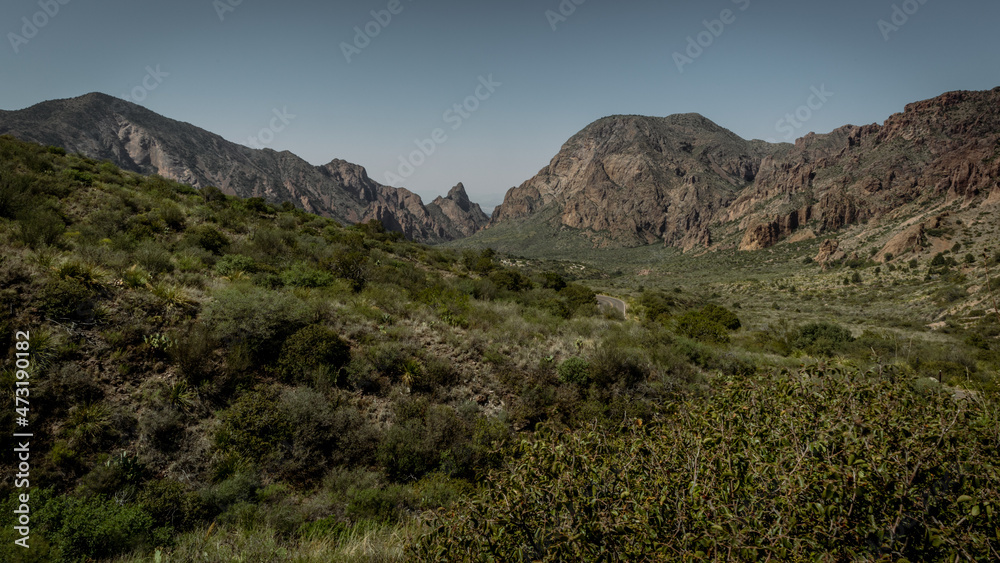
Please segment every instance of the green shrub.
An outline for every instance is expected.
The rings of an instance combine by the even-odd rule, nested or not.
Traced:
[[[646,379],[649,373],[649,366],[644,355],[640,349],[623,347],[614,342],[605,341],[597,351],[590,362],[590,379],[601,388],[606,388],[617,385],[621,385],[627,388],[631,387]]]
[[[993,457],[997,423],[995,406],[979,407],[953,400],[948,393],[914,393],[902,377],[810,371],[800,374],[777,374],[721,380],[714,395],[689,401],[675,415],[653,426],[632,422],[619,429],[592,429],[570,432],[547,428],[517,444],[508,464],[490,473],[481,492],[455,509],[438,511],[428,531],[409,548],[408,559],[424,561],[759,561],[851,561],[902,560],[915,561],[992,560],[999,543],[995,531],[1000,514],[1000,480]]]
[[[210,329],[203,323],[189,323],[182,326],[171,335],[170,340],[172,344],[167,351],[173,361],[177,364],[181,373],[188,382],[198,384],[213,370],[213,357],[212,353],[216,347],[216,342]]]
[[[378,448],[377,459],[391,479],[398,482],[414,480],[441,467],[445,461],[451,474],[459,474],[469,471],[472,458],[468,442],[470,434],[465,422],[459,417],[453,408],[442,405],[433,405],[423,409],[423,414],[406,418],[397,416],[397,422],[387,430]]]
[[[663,323],[670,316],[671,310],[676,304],[676,300],[671,296],[662,292],[656,292],[648,290],[644,290],[639,299],[639,304],[645,308],[645,315],[647,320]]]
[[[216,273],[221,276],[232,276],[239,273],[250,274],[255,273],[258,269],[256,261],[250,257],[239,254],[228,254],[219,259],[216,263],[215,268]]]
[[[712,304],[708,304],[701,310],[701,314],[709,321],[717,323],[729,331],[735,331],[740,329],[742,325],[739,319],[735,313],[723,307]]]
[[[580,357],[572,357],[565,360],[558,366],[557,370],[560,381],[564,383],[571,383],[586,386],[590,381],[590,365],[588,361]]]
[[[580,284],[570,283],[565,288],[560,291],[560,296],[565,299],[568,308],[571,314],[594,314],[597,304],[596,293],[588,287]]]
[[[201,190],[201,194],[207,203],[225,202],[228,196],[227,196],[220,190],[216,187],[212,186],[207,186]]]
[[[384,523],[390,523],[399,521],[405,512],[416,507],[418,499],[410,487],[396,484],[390,484],[385,486],[354,491],[351,495],[346,508],[346,514],[355,521],[366,520]]]
[[[464,249],[462,259],[463,265],[470,271],[483,275],[488,273],[495,268],[494,258],[496,254],[494,250],[487,248],[478,253],[470,249]]]
[[[144,241],[137,246],[134,256],[139,264],[148,272],[155,275],[172,272],[174,268],[171,255],[164,247],[153,241]]]
[[[513,292],[520,292],[529,290],[534,286],[529,278],[517,270],[503,268],[505,269],[496,269],[490,272],[489,277],[490,281],[499,288]]]
[[[186,233],[185,238],[195,245],[217,255],[221,255],[225,249],[229,246],[230,240],[216,228],[210,225],[203,225],[189,229]]]
[[[59,242],[66,228],[62,218],[57,212],[46,207],[34,207],[26,210],[17,217],[19,226],[18,237],[23,243],[33,248],[46,245],[54,245]]]
[[[31,181],[30,177],[18,174],[13,170],[4,165],[0,170],[0,217],[10,219],[16,218],[25,210],[31,207],[33,196],[31,189]]]
[[[802,350],[810,354],[818,355],[831,356],[838,352],[845,352],[848,344],[853,343],[855,340],[850,331],[836,324],[823,322],[808,324],[799,329],[798,335],[791,343],[792,347]]]
[[[53,318],[63,320],[78,320],[83,321],[91,319],[93,315],[95,302],[95,295],[84,283],[73,278],[65,279],[49,279],[39,295],[40,307],[46,314]]]
[[[689,311],[676,318],[675,323],[675,327],[678,333],[693,339],[724,344],[729,342],[730,338],[724,326],[707,317],[700,311]]]
[[[204,504],[199,496],[186,491],[185,486],[177,481],[163,479],[151,481],[145,484],[137,499],[139,506],[150,515],[154,526],[178,532],[188,530],[197,525],[206,517]]]
[[[550,272],[546,272],[542,274],[542,287],[546,289],[552,289],[556,291],[560,291],[566,287],[567,283],[564,277],[558,273]]]
[[[203,315],[204,322],[213,329],[214,336],[225,345],[241,344],[252,357],[267,361],[275,358],[284,339],[304,326],[310,317],[310,309],[302,301],[290,294],[249,286],[233,286],[219,292],[205,308]]]
[[[167,228],[175,232],[182,232],[186,226],[186,217],[182,209],[176,204],[169,200],[163,202],[162,206],[155,210],[155,214],[158,220],[162,222]]]
[[[279,407],[280,393],[275,387],[259,387],[253,391],[246,393],[234,402],[221,417],[222,425],[215,438],[216,444],[221,450],[234,453],[246,460],[258,461],[274,456],[281,444],[291,438],[293,430],[292,425],[285,414]]]
[[[277,368],[278,373],[284,381],[312,383],[321,379],[337,384],[338,372],[352,360],[350,346],[334,331],[322,325],[311,325],[300,330],[288,338],[283,345]]]
[[[139,547],[145,540],[152,523],[151,517],[140,507],[133,504],[123,504],[102,496],[80,498],[66,495],[58,496],[48,490],[32,493],[32,540],[43,540],[49,545],[51,561],[81,562],[116,556]]]
[[[332,260],[332,268],[338,277],[346,280],[351,283],[352,289],[356,292],[360,292],[368,282],[370,271],[368,254],[360,248],[343,247],[335,250]]]
[[[429,393],[442,389],[446,390],[457,382],[459,375],[453,366],[451,362],[440,358],[433,357],[424,360],[420,366],[412,375],[412,379],[410,385],[413,391],[418,392],[425,392]]]
[[[309,265],[301,263],[297,263],[281,273],[281,279],[284,285],[296,287],[310,287],[314,288],[330,286],[334,280],[334,276],[329,272],[311,267]]]

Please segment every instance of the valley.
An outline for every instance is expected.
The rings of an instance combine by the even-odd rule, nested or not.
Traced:
[[[699,115],[604,117],[576,134],[540,173],[512,190],[490,217],[471,201],[463,183],[426,205],[411,191],[379,185],[362,167],[339,159],[315,168],[290,154],[239,147],[198,129],[95,94],[1,114],[0,164],[0,350],[13,350],[19,330],[31,333],[31,559],[23,559],[12,528],[1,531],[3,560],[135,562],[153,560],[440,561],[593,560],[614,552],[614,560],[788,560],[817,553],[844,560],[990,560],[996,552],[1000,311],[1000,169],[996,91],[953,93],[911,105],[879,126],[847,127],[787,144],[746,141]],[[21,484],[5,482],[0,491],[5,512],[21,509]],[[18,370],[2,368],[3,394],[13,403]],[[0,418],[14,428],[16,413],[8,408]]]

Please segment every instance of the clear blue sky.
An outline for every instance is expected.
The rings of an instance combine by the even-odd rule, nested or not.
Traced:
[[[746,138],[783,140],[848,124],[879,123],[908,103],[958,89],[988,89],[1000,85],[1000,2],[993,0],[846,0],[732,0],[690,1],[532,0],[482,1],[380,0],[339,2],[238,0],[4,0],[0,7],[4,45],[0,46],[0,109],[19,109],[47,99],[73,97],[97,90],[123,98],[142,85],[149,67],[170,75],[140,93],[143,105],[166,116],[200,126],[242,145],[271,124],[275,109],[294,115],[280,131],[262,137],[272,149],[291,151],[317,165],[339,157],[365,166],[373,178],[387,184],[385,172],[398,173],[399,159],[418,149],[414,142],[442,129],[446,140],[424,145],[435,150],[400,183],[429,200],[462,180],[473,198],[489,206],[498,204],[506,190],[536,174],[570,136],[594,120],[610,114],[665,115],[695,111]],[[355,42],[354,26],[365,28],[377,10],[399,10],[387,25],[368,25],[379,34],[347,62],[342,44]],[[460,120],[444,113],[476,93],[480,76],[501,83]],[[704,46],[679,72],[675,53],[683,54],[700,32]],[[811,101],[815,107],[806,123],[778,122]],[[545,15],[562,5],[576,8],[564,21]],[[824,103],[810,96],[812,87],[832,93]],[[45,25],[24,30],[24,17]],[[728,8],[728,23],[712,24]],[[880,19],[899,27],[880,29]]]

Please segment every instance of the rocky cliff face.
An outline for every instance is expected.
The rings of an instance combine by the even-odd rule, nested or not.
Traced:
[[[463,184],[459,183],[449,191],[446,197],[439,197],[426,206],[431,215],[435,217],[435,224],[440,225],[443,231],[438,233],[441,238],[451,240],[471,236],[483,228],[489,223],[490,217],[483,212],[480,206],[469,199]]]
[[[710,243],[709,220],[733,200],[737,193],[753,181],[764,158],[782,150],[762,142],[748,142],[695,113],[661,118],[618,116],[602,119],[592,124],[569,140],[548,166],[532,179],[509,191],[503,204],[494,211],[492,224],[529,215],[548,206],[559,207],[558,219],[562,226],[602,235],[607,244],[634,245],[659,242],[685,247]]]
[[[811,134],[798,140],[793,150],[763,163],[755,183],[735,200],[722,220],[737,220],[746,231],[739,248],[749,250],[770,246],[807,224],[817,232],[834,231],[846,225],[868,222],[898,221],[918,214],[935,203],[959,201],[963,205],[982,203],[995,191],[1000,190],[1000,92],[999,88],[985,92],[952,92],[934,99],[907,105],[903,113],[893,115],[883,125],[847,126],[826,135]],[[911,240],[914,233],[908,233],[902,238]]]
[[[50,101],[19,111],[0,111],[0,134],[10,134],[21,139],[56,146],[94,158],[108,160],[125,169],[145,174],[155,174],[200,188],[212,185],[231,195],[243,197],[262,197],[271,202],[289,201],[308,211],[351,223],[379,218],[390,229],[401,232],[411,239],[430,242],[454,239],[456,233],[477,231],[481,218],[457,213],[447,216],[429,210],[417,195],[407,190],[384,186],[371,180],[363,167],[339,160],[318,168],[289,152],[278,152],[268,149],[258,150],[231,143],[219,136],[191,125],[166,118],[129,102],[97,93],[71,99]]]
[[[746,141],[700,116],[691,114],[659,118],[616,116],[596,121],[567,142],[553,160],[532,179],[509,191],[502,206],[493,213],[492,224],[518,219],[555,207],[560,226],[603,235],[606,244],[629,245],[659,242],[684,248],[709,245],[723,238],[735,240],[741,250],[766,249],[800,230],[810,237],[854,224],[901,220],[920,213],[933,203],[958,201],[967,206],[1000,197],[1000,90],[982,92],[952,92],[931,100],[908,105],[903,113],[891,116],[883,125],[846,126],[824,135],[808,134],[793,145],[770,145],[761,141]]]

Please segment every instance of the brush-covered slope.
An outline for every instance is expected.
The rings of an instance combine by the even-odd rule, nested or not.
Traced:
[[[44,102],[23,110],[0,112],[0,134],[10,134],[21,139],[60,147],[92,158],[109,160],[124,169],[145,174],[155,174],[196,187],[215,186],[228,194],[243,197],[261,197],[272,203],[291,202],[297,207],[347,223],[356,223],[375,218],[411,239],[426,241],[450,240],[456,233],[473,232],[482,222],[481,216],[457,212],[446,215],[431,212],[417,195],[407,190],[381,185],[369,178],[363,167],[337,159],[324,166],[316,167],[287,151],[259,150],[232,143],[219,136],[192,125],[167,118],[134,104],[98,92],[76,98]]]

